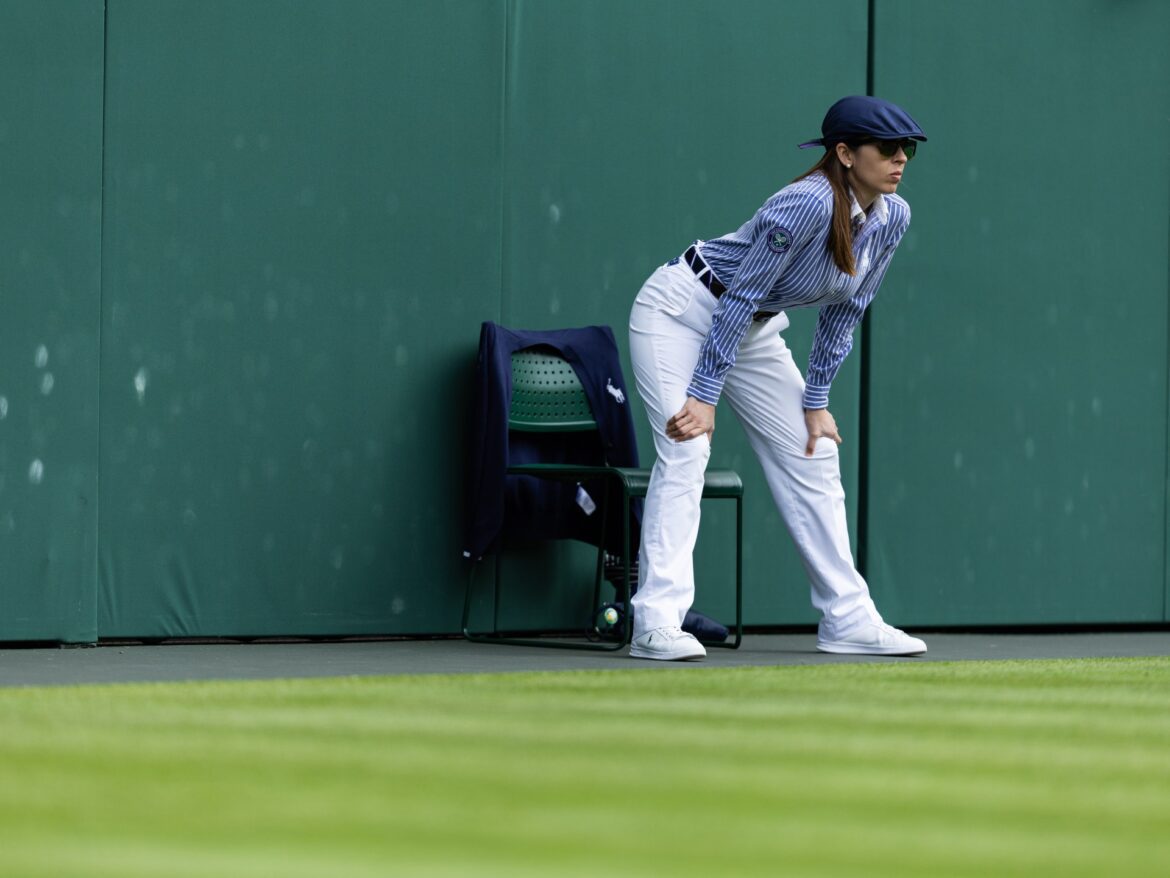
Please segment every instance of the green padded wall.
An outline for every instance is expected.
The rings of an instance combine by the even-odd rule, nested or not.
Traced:
[[[550,2],[516,0],[510,5],[506,110],[503,323],[524,328],[548,328],[596,323],[611,324],[625,355],[629,310],[640,285],[656,266],[681,253],[691,241],[733,231],[770,196],[820,157],[795,145],[817,134],[826,107],[841,94],[865,92],[867,5],[863,0],[781,3],[747,0],[721,4],[718,16],[708,3],[673,0],[569,0]],[[711,466],[738,468],[745,480],[745,619],[751,623],[788,623],[812,620],[806,579],[753,456],[730,409],[720,405]],[[695,572],[699,583],[696,607],[726,620],[732,617],[734,516],[729,503],[706,503]],[[857,353],[834,385],[833,409],[850,444],[843,449],[847,491],[853,500],[857,449]],[[786,337],[801,361],[806,361],[814,317],[794,312]],[[653,463],[653,446],[640,401],[630,393],[643,463]],[[626,355],[624,366],[628,382],[634,377]]]
[[[871,61],[875,92],[907,105],[931,135],[902,188],[916,219],[874,308],[871,329],[868,572],[879,605],[891,620],[908,625],[1138,622],[1168,619],[1168,222],[1170,191],[1170,8],[1156,0],[953,3],[874,0],[873,57],[867,55],[869,0],[721,3],[718,16],[697,0],[252,0],[9,0],[0,31],[0,414],[0,640],[455,632],[467,567],[460,557],[466,422],[478,327],[486,318],[526,329],[610,323],[624,351],[629,306],[644,277],[695,239],[728,232],[817,157],[794,147],[816,132],[825,107],[842,94],[864,92]],[[746,620],[754,624],[812,622],[805,578],[735,419],[721,408],[712,465],[738,468],[747,482]],[[574,624],[582,618],[591,553],[572,546],[527,553],[505,624]],[[698,551],[699,609],[729,619],[731,511],[710,503]],[[833,388],[850,507],[857,500],[860,373],[856,350]],[[803,361],[816,315],[794,311],[787,340]],[[635,394],[631,394],[645,464],[653,447]]]
[[[96,636],[94,590],[97,516],[98,335],[100,251],[103,29],[102,4],[93,0],[11,0],[4,4],[0,32],[0,265],[0,639],[90,641]]]
[[[941,3],[930,0],[876,0],[875,91],[908,106],[931,137],[907,175],[904,191],[914,207],[913,226],[873,316],[869,577],[879,601],[903,622],[915,624],[997,624],[1155,621],[1166,618],[1168,192],[1170,188],[1170,6],[1157,0]]]
[[[464,415],[479,319],[495,311],[499,287],[499,138],[504,12],[502,3],[462,0],[426,2],[174,2],[110,0],[102,363],[102,496],[99,625],[102,636],[404,633],[456,629],[463,577],[458,526]]]

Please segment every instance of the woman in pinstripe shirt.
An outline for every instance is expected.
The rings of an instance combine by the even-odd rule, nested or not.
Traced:
[[[831,382],[852,345],[853,332],[875,294],[911,218],[908,204],[895,194],[906,166],[926,136],[905,110],[874,97],[841,98],[825,115],[821,137],[800,147],[824,146],[824,156],[810,171],[768,199],[755,215],[735,232],[712,241],[699,241],[651,275],[636,299],[630,318],[631,351],[638,389],[651,421],[657,455],[643,517],[639,586],[634,599],[633,657],[672,660],[702,658],[705,648],[679,626],[694,597],[692,553],[698,531],[700,498],[718,401],[724,397],[742,423],[808,573],[813,605],[821,612],[817,649],[835,653],[909,655],[926,652],[924,642],[884,623],[850,554],[837,447],[842,441],[827,404]],[[789,325],[784,309],[816,306],[819,315],[806,378],[802,376],[779,333]]]

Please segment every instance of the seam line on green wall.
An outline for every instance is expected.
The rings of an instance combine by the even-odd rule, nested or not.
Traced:
[[[871,340],[871,306],[864,315],[860,329],[858,417],[857,536],[856,560],[858,570],[862,577],[868,579],[870,498],[869,493],[869,444],[871,440],[870,420]],[[866,75],[866,94],[872,96],[874,92],[874,73],[876,0],[868,0],[867,20]]]
[[[499,236],[498,240],[499,284],[496,314],[496,322],[505,323],[505,303],[510,278],[508,269],[509,239],[508,181],[509,173],[508,141],[510,64],[511,30],[515,16],[511,12],[514,0],[502,0],[503,28],[502,64],[500,80],[499,185]]]
[[[98,372],[96,394],[95,480],[94,515],[94,559],[91,575],[91,586],[93,590],[93,618],[91,628],[95,642],[100,639],[99,622],[99,603],[101,599],[101,550],[102,486],[102,420],[103,416],[102,393],[102,370],[104,339],[103,324],[105,277],[105,245],[107,170],[107,113],[109,105],[109,2],[103,2],[102,58],[100,161],[98,228],[98,302],[97,341]]]

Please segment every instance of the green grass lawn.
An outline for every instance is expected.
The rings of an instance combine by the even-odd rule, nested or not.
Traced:
[[[368,678],[0,690],[0,876],[187,876],[562,875],[1057,876],[1165,876],[1170,873],[1170,658],[1148,659],[962,663],[899,662],[797,667]]]

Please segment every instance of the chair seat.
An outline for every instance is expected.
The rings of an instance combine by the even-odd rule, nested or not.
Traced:
[[[571,479],[610,475],[620,478],[629,497],[646,497],[652,470],[648,468],[639,468],[596,466],[580,466],[564,464],[524,464],[508,467],[508,474],[531,475],[547,478]],[[743,496],[743,483],[735,470],[710,469],[705,472],[703,496],[709,498],[734,498]]]
[[[710,498],[728,498],[741,497],[743,493],[743,484],[738,474],[732,470],[710,469],[705,472],[704,481],[703,496]],[[620,474],[631,496],[646,497],[652,470],[647,468],[620,468]]]

